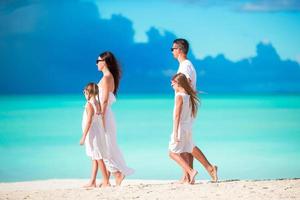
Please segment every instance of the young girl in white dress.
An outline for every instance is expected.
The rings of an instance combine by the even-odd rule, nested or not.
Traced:
[[[83,92],[87,101],[85,107],[83,114],[82,125],[82,129],[83,133],[80,141],[80,145],[85,145],[86,151],[87,156],[91,158],[92,162],[92,169],[90,182],[83,187],[96,187],[96,178],[99,166],[101,171],[103,180],[102,181],[101,187],[109,186],[108,176],[106,172],[106,168],[103,159],[107,157],[107,146],[105,137],[104,132],[102,119],[100,114],[101,112],[101,107],[100,102],[96,100],[96,96],[99,96],[99,90],[97,84],[93,83],[88,83]]]
[[[169,154],[171,158],[179,164],[182,168],[184,173],[188,174],[190,178],[189,183],[194,184],[196,176],[198,172],[190,167],[188,163],[179,155],[182,153],[191,153],[194,147],[194,144],[192,138],[192,124],[197,112],[198,104],[199,100],[198,100],[196,92],[192,88],[188,80],[184,74],[178,72],[172,79],[172,86],[175,91],[175,103],[173,113],[173,130],[169,144]]]
[[[116,185],[119,186],[122,182],[125,177],[132,174],[135,171],[127,166],[125,160],[121,151],[117,143],[117,136],[116,123],[114,115],[111,108],[112,104],[116,101],[116,95],[118,90],[121,71],[117,61],[114,55],[110,52],[107,51],[100,54],[96,62],[99,71],[103,72],[103,78],[98,82],[99,89],[99,93],[102,110],[102,119],[104,124],[105,134],[107,140],[108,158],[104,160],[106,167],[108,171],[108,177],[112,173],[115,177]]]

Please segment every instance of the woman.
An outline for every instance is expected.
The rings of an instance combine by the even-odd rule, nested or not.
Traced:
[[[108,171],[108,177],[112,172],[115,177],[116,185],[120,185],[125,177],[133,173],[133,170],[126,165],[125,161],[121,152],[117,144],[116,127],[114,115],[111,109],[111,105],[116,101],[116,97],[119,85],[121,75],[121,71],[117,61],[114,55],[110,52],[102,52],[99,56],[96,62],[99,71],[103,72],[103,78],[98,82],[100,100],[101,104],[103,121],[104,125],[104,129],[106,133],[108,153],[108,158],[104,160],[106,167]]]

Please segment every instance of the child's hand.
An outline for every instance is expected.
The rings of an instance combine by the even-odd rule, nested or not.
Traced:
[[[85,139],[86,138],[81,138],[80,143],[80,145],[84,145]]]
[[[180,142],[180,139],[179,141],[178,136],[174,135],[174,143],[176,143]]]
[[[106,129],[105,125],[103,125],[103,129],[106,134]]]

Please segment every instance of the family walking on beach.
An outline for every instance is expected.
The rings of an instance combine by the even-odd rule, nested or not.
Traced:
[[[111,186],[109,181],[111,173],[115,176],[116,185],[120,186],[125,177],[132,174],[134,170],[128,167],[118,146],[117,142],[115,118],[110,106],[115,102],[121,75],[120,67],[114,55],[110,52],[102,52],[99,56],[96,62],[99,71],[103,72],[103,76],[98,84],[92,83],[87,84],[83,91],[86,99],[87,100],[83,114],[82,125],[83,134],[79,145],[85,145],[86,153],[92,160],[92,169],[90,182],[84,187],[96,187],[96,180],[98,169],[100,169],[102,176],[102,183],[98,186],[103,187]],[[179,68],[176,75],[172,77],[171,84],[175,92],[175,100],[173,114],[173,129],[169,144],[169,155],[183,169],[183,176],[180,182],[185,183],[194,184],[196,176],[198,172],[193,167],[193,158],[195,158],[202,164],[209,174],[213,182],[218,181],[217,172],[217,166],[212,165],[198,147],[194,143],[192,137],[192,125],[197,113],[199,101],[196,88],[196,71],[192,64],[187,58],[189,47],[187,40],[179,38],[173,41],[172,51],[174,58],[178,60],[179,64]]]

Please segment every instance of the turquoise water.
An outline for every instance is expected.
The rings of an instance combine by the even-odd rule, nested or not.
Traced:
[[[219,175],[221,179],[255,179],[288,178],[300,177],[300,96],[295,95],[283,96],[220,96],[203,95],[202,104],[194,126],[193,133],[196,144],[205,154],[211,162],[219,165]],[[90,174],[90,162],[85,154],[84,147],[79,146],[79,140],[81,136],[81,120],[84,103],[83,96],[0,96],[0,182],[18,181],[57,178],[88,178]],[[181,170],[168,156],[168,143],[172,126],[173,97],[169,96],[137,96],[121,96],[113,107],[117,119],[118,137],[118,142],[125,156],[128,165],[137,171],[130,179],[178,179],[181,175]],[[198,179],[205,179],[209,178],[201,165],[196,162],[195,166],[199,172]]]

